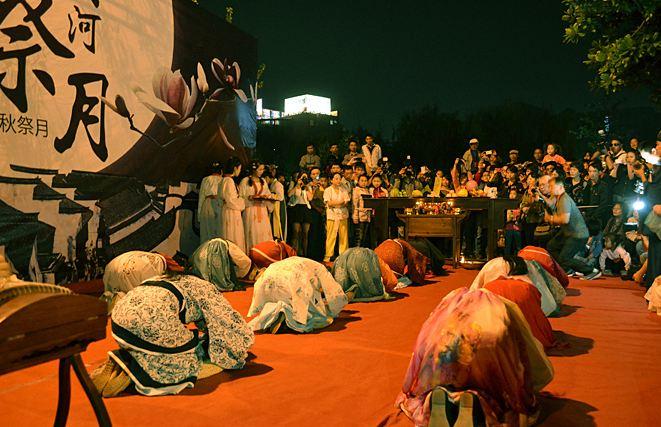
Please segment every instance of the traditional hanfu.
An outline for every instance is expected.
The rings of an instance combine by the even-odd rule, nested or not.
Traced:
[[[213,174],[203,178],[200,186],[198,202],[198,208],[197,212],[200,225],[200,244],[212,238],[220,237],[221,229],[221,208],[222,202],[219,196],[221,192],[221,185],[223,178],[217,174]]]
[[[566,295],[565,290],[556,279],[552,276],[535,261],[525,261],[528,273],[520,275],[510,275],[510,265],[504,258],[499,257],[493,259],[486,263],[475,278],[470,288],[475,289],[482,288],[488,283],[495,280],[503,278],[508,278],[517,279],[533,285],[539,292],[541,296],[540,306],[544,315],[549,316],[557,310],[559,305]]]
[[[287,206],[285,198],[285,192],[283,184],[279,180],[274,180],[269,187],[270,190],[274,197],[274,202],[270,205],[272,206],[271,217],[271,221],[273,229],[273,238],[285,241],[287,240]]]
[[[249,253],[250,258],[258,268],[265,268],[274,263],[293,256],[297,255],[296,251],[294,248],[282,241],[265,241],[267,242],[262,242],[252,247]]]
[[[655,279],[652,285],[647,291],[645,297],[648,303],[648,310],[661,316],[661,275]]]
[[[252,263],[249,257],[235,244],[231,242],[220,238],[216,238],[208,241],[199,246],[191,257],[191,263],[193,267],[193,273],[197,276],[214,284],[222,291],[229,291],[244,288],[237,279],[246,279],[250,274],[252,267]]]
[[[374,251],[391,269],[398,276],[407,275],[415,283],[424,284],[427,265],[429,260],[406,241],[401,239],[390,239],[381,243]]]
[[[267,205],[270,201],[254,199],[250,197],[267,197],[271,196],[271,191],[262,179],[258,183],[254,183],[251,177],[245,177],[241,182],[239,186],[239,194],[244,198],[246,207],[243,213],[243,223],[245,232],[246,246],[246,252],[255,245],[262,242],[273,240],[273,235]]]
[[[569,285],[569,279],[565,271],[551,255],[548,251],[542,248],[533,246],[527,246],[519,251],[518,256],[524,259],[524,260],[535,261],[540,265],[550,274],[557,279],[564,289]]]
[[[484,287],[492,292],[517,304],[527,321],[533,334],[545,348],[553,347],[555,342],[551,325],[541,309],[541,296],[538,290],[529,283],[515,279],[499,279],[488,283]]]
[[[149,396],[175,394],[194,385],[203,362],[209,361],[223,369],[239,369],[244,366],[248,350],[253,343],[254,337],[241,315],[231,307],[218,288],[211,283],[193,276],[161,276],[145,282],[127,293],[125,297],[117,303],[112,313],[111,323],[112,333],[120,348],[108,354],[130,378],[139,393]],[[197,325],[203,336],[196,330],[189,330],[186,325],[192,322]]]
[[[519,414],[530,417],[538,410],[538,404],[535,394],[553,379],[553,369],[540,344],[534,337],[520,309],[514,304],[487,290],[460,288],[447,295],[430,315],[420,330],[400,395],[395,403],[418,426],[428,426],[431,413],[432,392],[444,388],[450,391],[450,398],[458,399],[462,393],[467,392],[476,395],[489,425],[519,426]]]
[[[243,198],[239,196],[239,192],[234,180],[230,175],[223,177],[221,189],[222,206],[221,213],[221,225],[219,237],[232,242],[238,246],[243,252],[247,251],[242,213],[245,208],[245,202]]]
[[[284,313],[286,323],[289,328],[298,332],[308,332],[329,326],[348,302],[347,298],[342,288],[323,265],[310,259],[299,257],[290,257],[269,266],[255,282],[252,303],[247,316],[257,316],[248,323],[254,331],[268,329],[278,318],[280,314]]]
[[[384,287],[379,263],[379,259],[375,252],[367,248],[354,247],[349,249],[340,255],[335,261],[332,269],[332,273],[335,279],[342,287],[345,292],[355,292],[355,296],[351,302],[365,302],[376,301],[390,298]]]
[[[123,298],[125,294],[142,283],[144,281],[150,278],[164,274],[168,271],[175,272],[183,272],[184,268],[180,266],[170,257],[157,253],[138,251],[130,251],[116,257],[106,265],[103,278],[104,288],[104,292],[100,299],[108,303],[108,312],[112,311],[114,306],[119,299]]]

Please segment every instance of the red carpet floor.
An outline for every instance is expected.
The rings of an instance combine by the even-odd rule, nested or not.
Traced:
[[[467,285],[475,275],[473,271],[457,270],[448,276],[424,286],[405,289],[401,298],[387,302],[350,304],[330,328],[308,335],[258,335],[252,351],[253,356],[244,370],[224,373],[198,382],[195,388],[176,396],[150,398],[137,395],[127,395],[105,401],[115,426],[203,426],[210,425],[249,426],[375,426],[381,424],[403,426],[411,425],[404,416],[397,416],[392,405],[400,387],[418,329],[441,298],[454,288]],[[659,390],[661,383],[661,317],[647,313],[641,290],[631,283],[616,279],[601,279],[593,282],[572,281],[562,317],[551,319],[554,329],[570,346],[551,358],[556,374],[542,399],[541,426],[659,426]],[[50,363],[0,377],[0,426],[52,426],[56,407],[57,363]],[[69,426],[95,426],[92,411],[80,387],[74,380]],[[90,370],[103,360],[107,351],[115,347],[113,339],[91,345],[82,357]],[[252,291],[225,294],[241,313],[248,312]]]

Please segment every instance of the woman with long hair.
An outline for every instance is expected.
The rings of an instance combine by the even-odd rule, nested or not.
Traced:
[[[221,218],[221,208],[222,202],[219,196],[222,184],[222,168],[219,162],[214,162],[211,166],[211,174],[203,178],[199,188],[199,194],[197,214],[200,225],[200,244],[210,239],[220,236]]]
[[[242,166],[239,160],[235,158],[230,158],[226,163],[223,169],[224,173],[221,185],[221,196],[222,201],[221,208],[221,218],[220,237],[224,239],[232,242],[245,252],[246,248],[244,226],[242,214],[245,208],[245,201],[240,195],[235,180],[241,173]]]
[[[267,206],[267,203],[271,203],[272,195],[265,180],[262,176],[265,170],[265,164],[254,160],[250,169],[250,175],[242,179],[239,188],[239,193],[244,199],[246,204],[246,208],[243,215],[246,243],[246,253],[255,245],[264,241],[274,240]]]
[[[311,207],[310,202],[314,196],[309,185],[309,178],[306,172],[301,172],[295,176],[295,179],[290,183],[290,187],[288,192],[289,202],[289,217],[292,224],[292,236],[291,241],[292,245],[298,254],[302,256],[307,256],[308,236],[311,224]]]

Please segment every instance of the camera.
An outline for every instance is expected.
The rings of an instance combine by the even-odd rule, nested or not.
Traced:
[[[309,178],[306,176],[304,176],[300,178],[300,182],[301,181],[303,185],[308,185],[309,181]]]

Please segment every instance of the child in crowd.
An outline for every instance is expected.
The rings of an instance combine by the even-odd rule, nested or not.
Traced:
[[[367,176],[361,175],[358,179],[357,187],[353,189],[353,193],[352,197],[353,201],[352,205],[353,209],[352,218],[355,225],[355,246],[360,247],[371,247],[370,230],[370,226],[372,211],[370,208],[365,208],[364,205],[363,195],[370,195],[370,191],[367,187],[368,181]]]
[[[604,248],[600,256],[599,261],[602,272],[606,275],[620,274],[624,278],[630,277],[631,258],[629,253],[622,246],[623,240],[623,236],[612,233],[609,233],[604,236]]]
[[[576,258],[584,262],[593,268],[597,268],[603,248],[603,234],[600,220],[596,218],[590,218],[586,220],[586,224],[590,236],[589,236],[585,251],[579,255],[575,255]]]
[[[383,188],[383,180],[381,175],[374,175],[371,181],[372,187],[370,190],[371,196],[374,198],[387,198],[388,194],[387,190]]]

